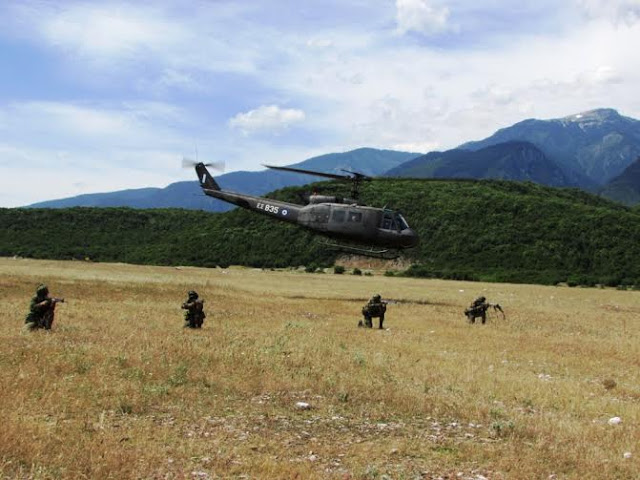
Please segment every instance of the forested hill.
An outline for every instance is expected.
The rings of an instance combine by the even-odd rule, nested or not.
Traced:
[[[408,273],[426,276],[535,283],[555,283],[565,281],[582,284],[640,284],[640,210],[628,208],[578,190],[552,188],[534,184],[489,180],[458,181],[425,179],[379,179],[363,185],[362,200],[373,205],[387,205],[402,210],[410,224],[421,235],[421,245],[406,254],[415,264]],[[239,209],[219,214],[175,209],[157,210],[74,208],[70,209],[0,209],[0,255],[63,259],[72,258],[149,264],[209,266],[234,264],[263,267],[278,267],[316,264],[330,266],[337,254],[323,247],[321,238],[299,228]],[[272,197],[293,201],[299,198],[301,187],[291,187],[274,193]],[[344,186],[332,183],[318,184],[324,193],[344,193]]]

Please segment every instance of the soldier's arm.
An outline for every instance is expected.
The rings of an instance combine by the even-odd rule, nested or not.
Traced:
[[[33,308],[38,311],[44,311],[48,309],[49,309],[52,304],[52,300],[49,298],[47,298],[42,301],[34,304]]]

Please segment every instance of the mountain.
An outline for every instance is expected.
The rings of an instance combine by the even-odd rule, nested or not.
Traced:
[[[628,205],[640,205],[640,156],[635,161],[623,171],[620,175],[609,181],[600,193],[600,195],[615,201]]]
[[[386,176],[422,178],[472,178],[476,179],[489,178],[532,182],[552,186],[576,186],[557,164],[546,157],[544,153],[534,145],[528,142],[518,141],[510,141],[489,146],[475,151],[470,150],[456,149],[443,152],[431,152],[423,156],[411,160],[387,172]]]
[[[640,121],[620,115],[615,109],[597,109],[557,119],[547,120],[528,119],[498,131],[486,139],[462,144],[459,149],[478,150],[489,146],[514,140],[531,142],[551,160],[557,163],[570,177],[571,182],[576,182],[584,188],[591,188],[595,185],[602,185],[618,175],[640,155]]]
[[[419,276],[505,282],[640,285],[640,212],[577,189],[552,188],[533,183],[492,180],[461,180],[379,178],[362,184],[361,199],[369,205],[390,205],[402,211],[410,226],[420,235],[421,243],[403,255],[414,264],[408,273]],[[305,265],[331,265],[339,254],[325,246],[323,238],[301,228],[241,209],[220,214],[180,209],[72,208],[68,209],[0,209],[0,255],[58,259],[89,258],[93,261],[149,264],[210,266],[231,264],[258,267],[283,267]],[[306,187],[288,187],[271,195],[285,201],[295,200]],[[345,187],[334,181],[323,185],[329,195]]]
[[[226,211],[232,209],[231,205],[204,196],[194,176],[194,181],[185,181],[173,183],[164,188],[148,188],[82,195],[73,197],[36,203],[28,206],[34,208],[62,208],[78,206],[91,207],[171,208],[182,208],[212,211]],[[330,173],[342,173],[341,169],[354,170],[370,176],[376,176],[420,154],[368,148],[361,148],[349,152],[321,155],[290,166],[298,168],[315,170]],[[320,180],[320,177],[270,170],[255,172],[237,171],[215,177],[221,188],[253,195],[262,195],[287,186],[301,185]]]

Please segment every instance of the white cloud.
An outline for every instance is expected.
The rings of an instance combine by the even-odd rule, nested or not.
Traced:
[[[296,109],[283,109],[276,105],[264,105],[244,113],[239,113],[228,121],[229,126],[240,130],[246,134],[254,132],[270,132],[277,133],[305,120],[305,114],[302,110]]]
[[[449,17],[450,13],[448,7],[439,6],[430,0],[396,0],[396,13],[397,29],[400,34],[404,34],[408,32],[412,31],[426,35],[434,35],[445,31],[452,27],[449,24]]]
[[[192,71],[254,73],[260,57],[259,39],[252,38],[257,34],[236,30],[239,12],[244,8],[233,2],[198,3],[187,13],[180,4],[172,2],[133,2],[117,1],[100,4],[91,2],[57,2],[44,3],[37,0],[26,0],[19,3],[0,4],[0,29],[4,29],[4,34],[56,51],[71,73],[85,80],[100,81],[97,72],[110,78],[119,77],[137,78],[133,85],[147,86],[157,82],[161,86],[194,89]],[[164,78],[157,81],[158,69]]]
[[[596,68],[592,75],[593,81],[599,84],[612,84],[621,83],[623,80],[622,76],[617,73],[615,68],[607,65],[603,65]]]
[[[635,25],[640,19],[640,0],[577,0],[578,5],[582,8],[586,16],[591,19],[603,19],[611,21],[615,24],[624,24],[628,26]]]
[[[313,38],[308,40],[307,39],[306,45],[311,48],[318,49],[324,49],[332,47],[334,45],[332,41],[330,39],[324,38]]]
[[[391,149],[399,151],[413,152],[420,153],[427,153],[431,151],[438,150],[439,146],[437,142],[417,142],[413,143],[402,143],[396,144],[391,146]]]
[[[36,140],[39,145],[66,145],[66,149],[76,146],[94,145],[106,148],[127,145],[131,146],[152,143],[167,144],[177,137],[168,125],[189,124],[183,111],[170,105],[153,102],[119,103],[108,105],[91,105],[87,104],[38,101],[9,104],[0,110],[0,117],[10,118],[11,122],[6,122],[4,128],[5,137],[27,144]]]
[[[78,53],[84,56],[129,56],[170,44],[184,36],[179,24],[172,23],[158,16],[153,10],[147,9],[142,11],[123,4],[106,5],[72,4],[47,18],[42,18],[41,31],[49,43]]]

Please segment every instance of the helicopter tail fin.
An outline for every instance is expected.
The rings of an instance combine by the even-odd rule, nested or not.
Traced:
[[[199,179],[200,185],[203,188],[211,190],[220,190],[219,186],[207,169],[203,163],[199,163],[195,165],[195,169]]]

